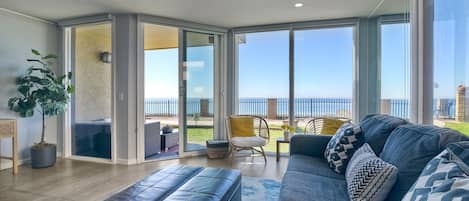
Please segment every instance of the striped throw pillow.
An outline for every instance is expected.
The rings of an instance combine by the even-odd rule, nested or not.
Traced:
[[[385,200],[387,195],[391,190],[397,178],[398,170],[396,167],[378,158],[369,145],[366,142],[362,147],[355,152],[348,164],[346,171],[346,178],[349,196],[350,200],[355,201],[380,201]]]

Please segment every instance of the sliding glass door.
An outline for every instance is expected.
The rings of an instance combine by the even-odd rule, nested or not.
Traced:
[[[140,113],[139,128],[144,131],[139,133],[139,160],[159,160],[177,157],[185,154],[190,155],[202,153],[206,148],[206,141],[214,138],[218,124],[221,120],[217,119],[217,105],[220,97],[215,95],[216,89],[214,84],[218,81],[214,74],[219,73],[218,67],[220,62],[219,51],[220,35],[206,32],[190,31],[183,27],[163,25],[150,22],[141,22],[143,40],[140,44],[143,50],[141,56],[143,67],[139,72],[138,84],[145,89],[139,89],[140,99],[138,108]]]
[[[205,141],[214,138],[214,115],[215,109],[214,105],[215,101],[214,90],[216,50],[216,41],[217,36],[213,34],[202,33],[183,30],[183,61],[181,77],[183,93],[181,94],[183,99],[183,110],[184,152],[196,151],[205,149]]]

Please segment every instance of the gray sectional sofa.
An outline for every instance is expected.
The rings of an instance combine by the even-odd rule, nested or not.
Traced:
[[[402,119],[386,115],[373,114],[367,116],[361,121],[360,125],[364,133],[366,141],[380,158],[394,165],[399,169],[398,178],[387,198],[390,201],[396,201],[401,199],[417,179],[425,166],[430,160],[444,150],[449,143],[469,140],[467,137],[454,130],[427,125],[420,125],[412,124]],[[298,135],[291,138],[290,153],[290,159],[288,167],[283,179],[280,194],[280,200],[285,201],[302,201],[307,200],[330,201],[336,201],[349,200],[346,181],[344,174],[337,174],[328,167],[328,164],[324,157],[324,149],[332,136],[318,135]]]

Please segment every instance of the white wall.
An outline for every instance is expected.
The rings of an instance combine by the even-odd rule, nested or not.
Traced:
[[[32,19],[5,11],[0,9],[0,20],[1,24],[0,35],[0,72],[0,107],[0,118],[18,118],[19,158],[24,161],[29,160],[30,156],[29,151],[29,147],[40,139],[41,125],[41,118],[39,114],[29,118],[20,118],[8,109],[7,104],[9,97],[15,96],[16,92],[15,79],[17,76],[22,75],[29,66],[25,59],[30,57],[32,48],[36,49],[44,53],[52,53],[57,54],[58,30],[56,25]],[[46,123],[46,140],[51,143],[57,143],[57,118],[49,118]],[[1,154],[7,156],[11,156],[11,140],[5,139],[1,139]],[[10,165],[10,162],[2,161],[2,167]]]

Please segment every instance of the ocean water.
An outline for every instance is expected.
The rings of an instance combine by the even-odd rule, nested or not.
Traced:
[[[300,117],[327,116],[331,116],[351,117],[352,111],[352,100],[349,98],[296,98],[294,104],[295,116]],[[178,112],[178,99],[174,98],[153,98],[145,100],[145,114],[156,115],[175,116]],[[268,98],[240,98],[238,106],[238,114],[248,114],[266,116],[268,112]],[[404,118],[409,118],[409,101],[404,99],[391,99],[389,105],[389,114]],[[190,115],[201,113],[201,102],[208,104],[209,114],[213,114],[213,99],[194,99],[188,99],[186,103],[187,107],[187,113]],[[437,105],[438,101],[435,100],[434,110],[434,114],[443,116],[454,117],[455,109],[455,99],[446,99],[445,104],[440,106]],[[275,104],[271,104],[276,110],[278,118],[287,117],[288,115],[288,98],[276,98]]]

